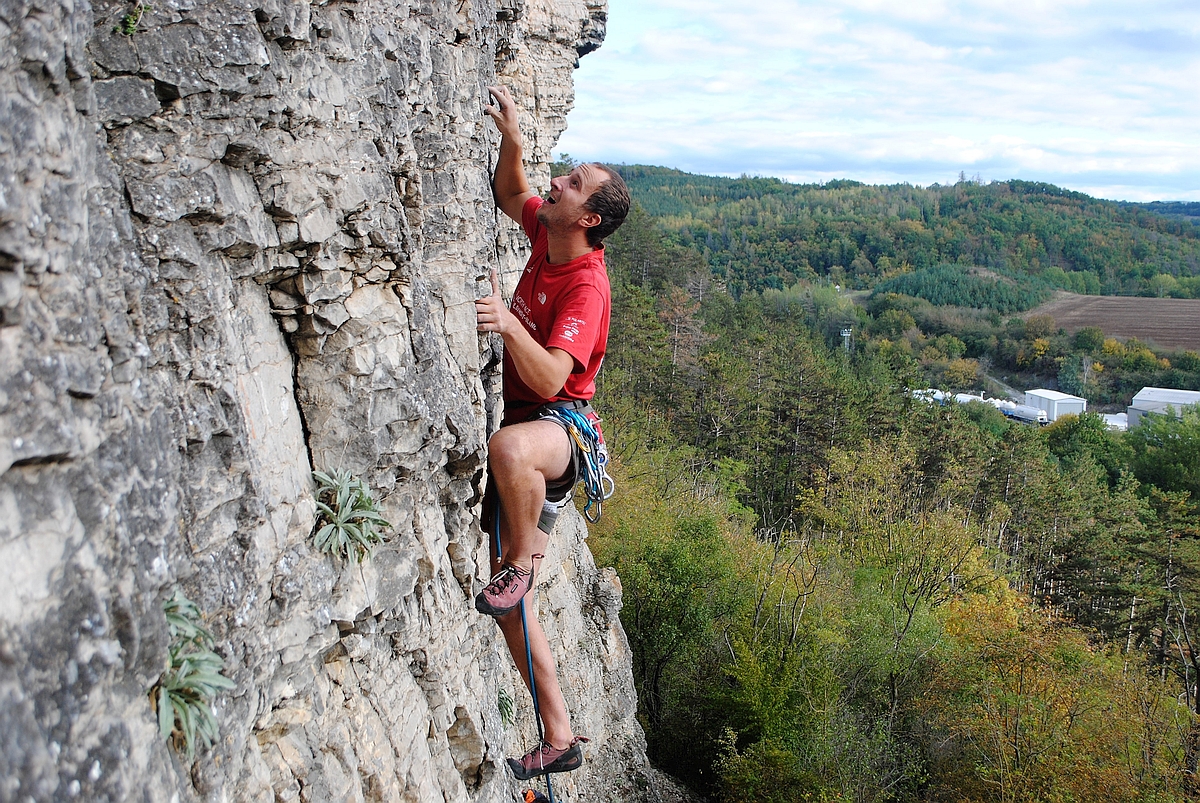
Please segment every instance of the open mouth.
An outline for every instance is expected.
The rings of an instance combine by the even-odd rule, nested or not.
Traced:
[[[545,202],[549,204],[555,204],[556,200],[552,197],[554,196],[548,194],[545,198]]]

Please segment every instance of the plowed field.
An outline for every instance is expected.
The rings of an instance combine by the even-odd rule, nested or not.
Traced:
[[[1168,349],[1185,349],[1200,350],[1200,299],[1182,299],[1075,295],[1070,293],[1059,293],[1050,301],[1031,311],[1028,315],[1050,315],[1057,325],[1072,333],[1084,327],[1093,326],[1099,327],[1109,336],[1138,339]]]

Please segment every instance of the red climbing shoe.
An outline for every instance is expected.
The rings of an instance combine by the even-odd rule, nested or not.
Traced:
[[[517,780],[525,780],[546,774],[566,772],[577,769],[583,764],[583,753],[581,744],[591,741],[587,737],[576,736],[567,748],[558,749],[544,741],[536,748],[518,760],[509,758],[507,762]]]
[[[500,616],[507,613],[517,607],[522,599],[532,587],[534,578],[533,569],[527,569],[511,564],[504,564],[500,570],[493,576],[486,587],[476,597],[475,604],[478,611],[491,616]],[[533,555],[534,559],[544,557],[541,555]]]

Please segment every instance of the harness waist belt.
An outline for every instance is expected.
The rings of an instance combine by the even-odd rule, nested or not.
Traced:
[[[549,402],[542,404],[527,404],[505,409],[506,417],[511,413],[528,411],[535,412],[539,410],[554,409],[563,409],[575,411],[586,417],[595,414],[589,401],[569,399]],[[530,416],[524,416],[522,420],[530,420]]]
[[[550,402],[540,406],[543,409],[567,409],[575,411],[585,416],[594,414],[594,411],[589,402],[582,400],[562,400],[560,401]]]

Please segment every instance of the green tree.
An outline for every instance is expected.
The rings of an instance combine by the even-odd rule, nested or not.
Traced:
[[[1184,409],[1178,418],[1169,414],[1152,414],[1143,417],[1138,426],[1129,430],[1125,438],[1133,452],[1133,465],[1139,479],[1164,491],[1185,491],[1200,500],[1200,405]]]
[[[1105,470],[1110,486],[1115,487],[1133,455],[1120,434],[1110,430],[1099,415],[1092,413],[1064,416],[1042,429],[1050,452],[1068,469],[1073,469],[1088,461],[1100,466]]]
[[[1090,354],[1094,354],[1102,347],[1105,337],[1103,330],[1098,327],[1084,327],[1077,331],[1073,337],[1073,344],[1075,348]]]
[[[577,166],[578,162],[565,153],[560,153],[558,159],[551,163],[551,177],[553,178],[567,175]]]
[[[1175,276],[1168,274],[1159,273],[1152,277],[1147,282],[1147,288],[1150,294],[1156,297],[1161,298],[1175,295],[1180,292],[1180,284]]]

